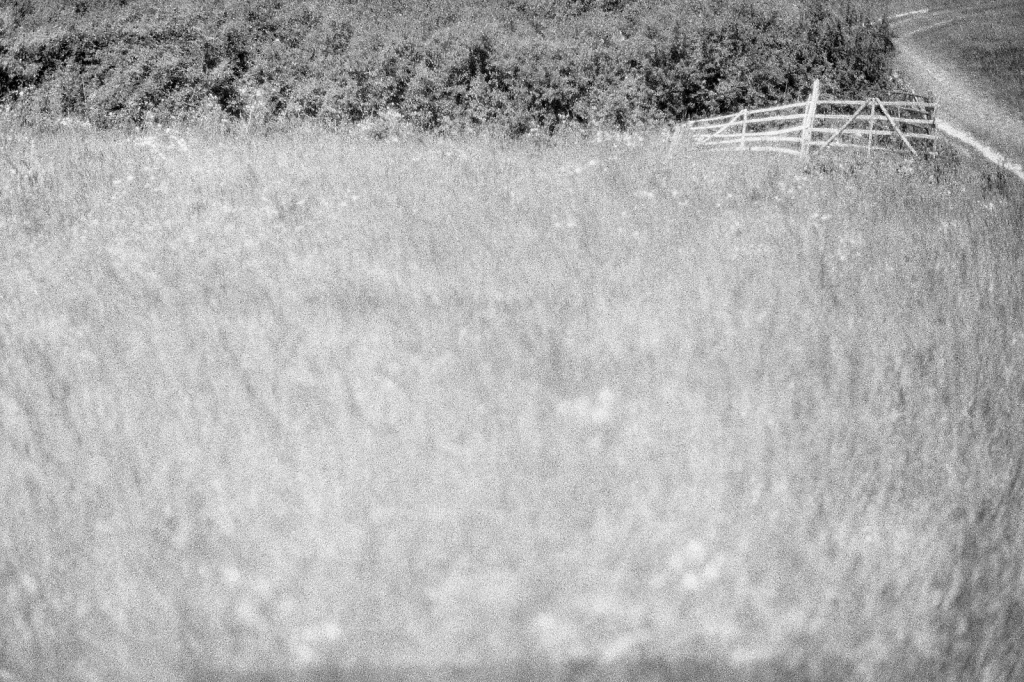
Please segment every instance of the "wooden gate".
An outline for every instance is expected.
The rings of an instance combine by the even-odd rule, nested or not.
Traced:
[[[819,100],[820,83],[815,79],[810,98],[804,102],[751,110],[745,109],[735,114],[700,119],[689,124],[700,146],[722,146],[742,149],[775,151],[800,155],[806,158],[812,151],[835,147],[849,147],[865,149],[870,153],[876,150],[908,152],[913,155],[934,152],[936,139],[935,124],[937,104],[930,98],[910,93],[897,93],[907,99],[889,100],[874,98],[866,100]]]

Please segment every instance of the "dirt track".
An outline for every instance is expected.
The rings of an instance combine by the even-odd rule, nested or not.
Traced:
[[[939,103],[938,117],[940,121],[969,134],[1017,164],[1024,162],[1024,117],[1002,105],[973,84],[971,79],[950,62],[942,60],[932,53],[927,53],[915,42],[915,37],[933,31],[939,31],[957,22],[969,21],[983,12],[988,16],[1020,7],[1017,3],[997,2],[980,4],[962,8],[946,9],[906,15],[894,20],[893,24],[897,37],[897,71],[919,92],[933,92]]]

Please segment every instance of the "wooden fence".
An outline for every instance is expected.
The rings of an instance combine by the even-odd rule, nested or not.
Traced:
[[[852,147],[868,150],[908,151],[914,155],[934,152],[936,140],[935,122],[937,105],[932,99],[910,93],[898,93],[907,99],[896,101],[885,101],[875,98],[864,100],[819,100],[820,83],[815,79],[810,99],[804,102],[751,110],[745,109],[735,114],[713,117],[690,122],[700,146],[722,146],[754,150],[767,150],[796,154],[806,158],[812,151],[835,147]]]

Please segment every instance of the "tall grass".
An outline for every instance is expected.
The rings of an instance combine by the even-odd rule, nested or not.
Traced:
[[[372,140],[310,131],[248,138],[169,132],[140,136],[86,132],[34,136],[12,129],[3,140],[0,307],[0,677],[6,680],[189,680],[356,670],[367,676],[414,667],[434,679],[495,677],[665,679],[1003,679],[1014,675],[1022,604],[1020,506],[1024,369],[1024,201],[1013,185],[961,163],[829,158],[807,168],[782,157],[705,154],[660,134],[510,142],[482,138]]]

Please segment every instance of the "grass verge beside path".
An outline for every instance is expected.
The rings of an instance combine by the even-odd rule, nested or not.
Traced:
[[[975,9],[973,3],[966,3],[970,9],[953,8],[952,21],[932,30],[924,30],[907,39],[919,50],[934,60],[951,64],[968,78],[972,86],[999,103],[1024,121],[1024,41],[1020,40],[1024,32],[1024,6],[1012,3],[999,3],[989,9],[982,5]],[[931,19],[924,17],[925,23]]]
[[[0,676],[15,680],[166,680],[294,678],[308,672],[436,670],[440,680],[496,669],[534,676],[680,679],[694,660],[722,679],[950,679],[1008,679],[1018,658],[1022,550],[1020,444],[1024,442],[1024,200],[997,176],[963,163],[824,157],[807,170],[786,157],[703,154],[658,134],[549,140],[405,139],[381,143],[315,131],[238,138],[169,132],[130,136],[86,132],[43,135],[8,129],[0,143],[9,167],[0,180]]]

